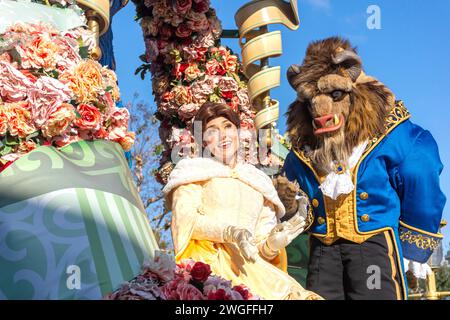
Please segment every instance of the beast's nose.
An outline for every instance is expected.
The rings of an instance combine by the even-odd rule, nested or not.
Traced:
[[[332,119],[334,118],[334,116],[333,114],[329,114],[321,117],[314,118],[314,122],[316,127],[321,128],[326,127],[327,122]]]

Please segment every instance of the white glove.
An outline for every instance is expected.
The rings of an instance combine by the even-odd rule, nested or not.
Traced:
[[[232,243],[238,246],[239,250],[247,261],[251,262],[255,262],[258,254],[258,251],[255,245],[255,242],[251,233],[246,229],[236,227],[232,226],[228,226],[224,231],[223,238],[226,243]]]
[[[420,263],[412,260],[406,259],[404,257],[403,262],[404,260],[405,271],[411,271],[416,278],[421,279],[426,279],[427,275],[431,274],[432,272],[431,267],[426,263]]]
[[[289,220],[278,224],[273,228],[263,246],[261,252],[265,257],[269,259],[273,259],[278,254],[280,250],[284,248],[291,243],[293,239],[294,239],[303,232],[306,223],[304,217],[297,213]]]

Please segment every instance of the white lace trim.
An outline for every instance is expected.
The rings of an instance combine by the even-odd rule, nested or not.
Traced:
[[[323,194],[334,200],[335,200],[342,194],[347,194],[354,190],[355,187],[352,181],[352,178],[350,170],[355,167],[362,155],[367,145],[368,141],[366,141],[359,145],[354,148],[348,162],[348,165],[345,172],[340,174],[332,171],[327,175],[325,179],[319,187]],[[331,167],[334,167],[334,164],[331,164]]]

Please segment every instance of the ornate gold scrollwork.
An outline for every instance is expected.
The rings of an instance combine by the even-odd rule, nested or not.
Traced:
[[[400,235],[400,240],[412,244],[416,245],[419,248],[423,250],[435,250],[439,245],[440,241],[437,240],[431,237],[420,234],[414,234],[409,230]]]

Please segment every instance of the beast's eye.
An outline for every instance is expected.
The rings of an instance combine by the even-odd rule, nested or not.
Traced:
[[[331,97],[332,97],[334,101],[338,101],[341,100],[344,96],[345,92],[341,90],[336,90],[332,92],[331,93]]]

